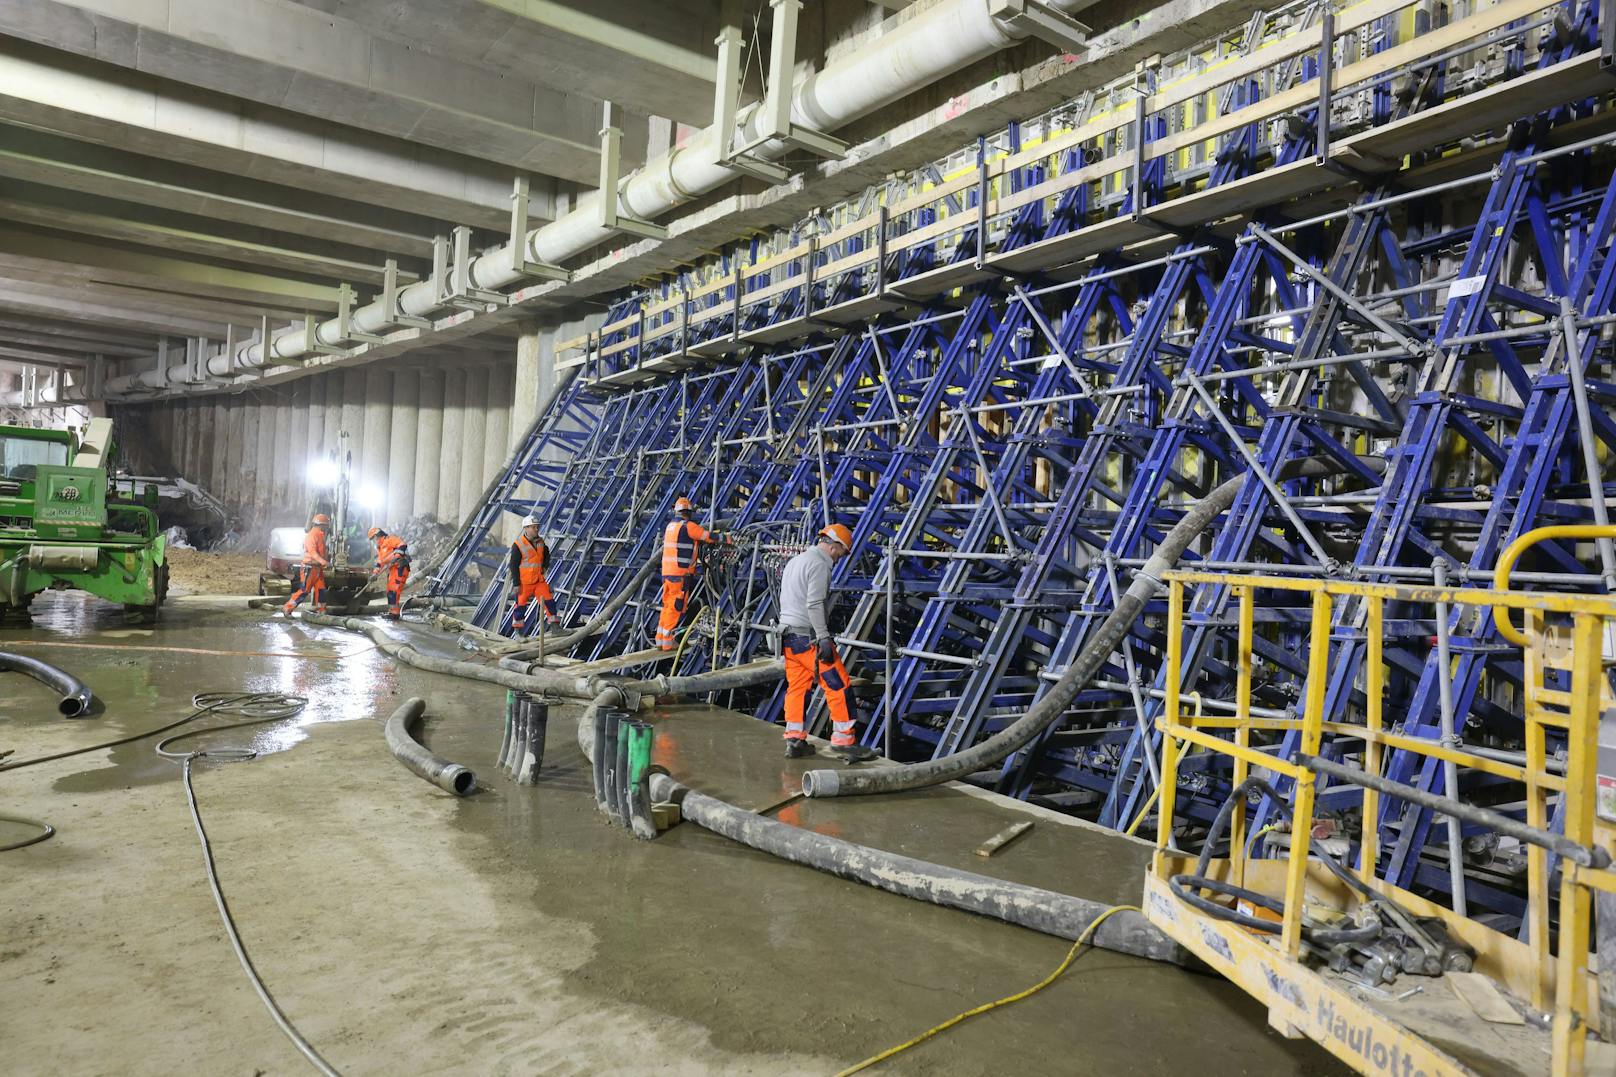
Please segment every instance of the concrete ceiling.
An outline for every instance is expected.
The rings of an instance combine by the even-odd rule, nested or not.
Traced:
[[[598,182],[603,101],[617,104],[627,168],[676,139],[679,125],[709,122],[721,2],[690,0],[0,0],[0,359],[76,363],[98,354],[118,363],[150,358],[161,336],[247,334],[266,317],[277,326],[335,312],[344,282],[367,300],[380,288],[385,260],[397,260],[402,282],[430,273],[434,236],[469,225],[477,245],[493,245],[508,232],[515,180],[528,179],[530,221],[552,219]]]

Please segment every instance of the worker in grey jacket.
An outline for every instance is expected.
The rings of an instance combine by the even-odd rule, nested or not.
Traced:
[[[834,637],[829,628],[826,613],[832,565],[850,552],[852,537],[848,527],[832,523],[819,531],[816,544],[790,560],[782,572],[780,619],[787,686],[784,735],[788,759],[813,755],[814,747],[807,739],[804,720],[808,693],[817,679],[824,692],[833,723],[832,747],[850,763],[874,758],[876,753],[854,742],[854,722],[848,698],[849,676],[836,650]]]

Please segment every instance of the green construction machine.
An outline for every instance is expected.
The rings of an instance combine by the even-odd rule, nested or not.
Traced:
[[[143,622],[154,621],[166,595],[168,578],[164,538],[158,526],[156,487],[121,489],[111,470],[115,449],[112,420],[93,418],[80,436],[72,431],[0,426],[0,619],[25,619],[33,597],[45,590],[77,589],[123,605],[126,611]]]

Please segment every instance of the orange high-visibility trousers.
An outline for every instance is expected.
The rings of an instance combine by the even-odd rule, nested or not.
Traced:
[[[662,650],[674,650],[677,631],[686,611],[688,576],[663,575],[663,582],[661,611],[656,636],[656,646]]]
[[[819,662],[816,643],[807,636],[793,634],[783,637],[784,664],[787,687],[785,703],[785,740],[806,739],[804,720],[807,697],[817,679],[824,692],[833,723],[832,744],[835,748],[854,745],[854,723],[848,700],[849,675],[838,653],[831,662]]]
[[[401,596],[409,578],[410,572],[408,567],[394,563],[388,567],[387,572],[386,591],[390,615],[398,616],[401,612]]]
[[[316,612],[325,613],[324,593],[325,587],[324,566],[316,564],[302,565],[299,584],[283,608],[285,614],[290,614],[306,594],[310,596],[312,606]]]
[[[553,597],[553,593],[546,580],[542,577],[530,584],[518,584],[512,623],[512,629],[519,631],[525,627],[525,612],[529,604],[536,599],[541,603],[545,618],[552,624],[557,621],[556,604]]]

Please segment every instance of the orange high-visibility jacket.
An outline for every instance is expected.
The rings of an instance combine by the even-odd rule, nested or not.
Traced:
[[[329,564],[329,555],[325,531],[321,526],[316,525],[305,534],[303,563],[325,566]]]
[[[665,530],[661,570],[664,577],[682,577],[694,573],[697,567],[699,546],[703,542],[712,541],[710,533],[700,525],[692,521],[677,519],[668,524]]]
[[[519,535],[513,546],[513,555],[519,583],[525,586],[533,586],[543,580],[549,557],[547,546],[541,538],[538,542],[530,542],[525,535]]]
[[[386,535],[377,540],[377,558],[376,563],[379,568],[385,568],[395,561],[400,550],[407,546],[407,542],[398,536]]]

